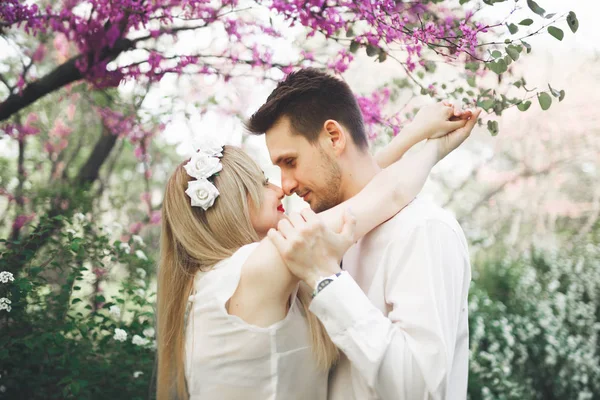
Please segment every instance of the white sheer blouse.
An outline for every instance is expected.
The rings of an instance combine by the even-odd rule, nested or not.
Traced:
[[[254,243],[241,248],[231,257],[218,263],[211,271],[197,273],[194,283],[194,293],[189,298],[190,303],[186,326],[185,359],[185,372],[190,400],[264,399],[277,400],[281,399],[290,400],[299,399],[325,400],[327,395],[327,372],[318,369],[310,348],[310,336],[306,319],[301,306],[294,295],[288,314],[284,319],[266,328],[251,325],[236,316],[227,313],[226,304],[237,288],[242,267],[248,257],[259,243]]]

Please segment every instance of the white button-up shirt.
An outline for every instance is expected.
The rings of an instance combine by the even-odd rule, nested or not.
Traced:
[[[396,216],[372,231],[353,246],[344,256],[343,267],[348,272],[322,290],[312,301],[311,310],[322,322],[334,342],[344,354],[330,374],[328,400],[352,400],[382,399],[387,400],[466,399],[468,372],[468,306],[467,299],[471,273],[467,243],[459,224],[449,213],[426,201],[416,199]]]

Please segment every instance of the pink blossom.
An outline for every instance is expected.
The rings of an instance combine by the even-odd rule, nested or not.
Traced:
[[[35,217],[36,215],[37,214],[34,213],[26,215],[22,214],[17,216],[12,226],[13,230],[19,230],[25,225],[32,221]]]
[[[129,231],[133,234],[137,234],[140,232],[143,227],[143,223],[141,222],[136,222],[129,225]]]
[[[159,224],[161,221],[161,211],[159,210],[154,210],[156,211],[152,211],[150,215],[150,224]]]
[[[42,43],[43,44],[39,44],[32,56],[32,61],[37,62],[39,62],[43,60],[45,56],[47,51],[46,46]]]

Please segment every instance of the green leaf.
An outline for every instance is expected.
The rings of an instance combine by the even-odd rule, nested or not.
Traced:
[[[387,58],[387,54],[386,52],[382,50],[379,55],[378,60],[380,62],[384,62]]]
[[[82,301],[83,300],[79,298],[75,298],[74,300],[73,298],[72,304],[75,304]]]
[[[563,102],[562,101],[565,97],[566,94],[565,90],[560,90],[559,95],[559,102]]]
[[[360,46],[360,44],[356,41],[352,40],[354,41],[351,41],[350,47],[349,49],[351,53],[356,53],[356,52]]]
[[[518,28],[515,24],[511,23],[512,24],[507,24],[508,29],[511,34],[516,34],[518,32]]]
[[[472,75],[467,77],[467,83],[472,87],[476,87],[476,79],[474,75]]]
[[[517,107],[520,111],[527,111],[530,107],[532,103],[530,102],[532,101],[526,101],[518,104]]]
[[[548,27],[548,31],[551,35],[557,39],[557,40],[562,41],[562,40],[564,36],[564,32],[560,29],[553,26],[549,26],[551,27]]]
[[[471,0],[460,0],[459,3],[461,5],[465,4]]]
[[[518,49],[512,46],[508,46],[506,49],[507,54],[508,54],[513,61],[517,61],[519,58],[519,53]]]
[[[545,92],[543,93],[538,94],[538,100],[541,108],[545,111],[549,109],[552,103],[552,99],[550,95]]]
[[[576,33],[578,29],[579,25],[579,23],[575,13],[571,11],[568,15],[566,20],[569,26],[569,27],[573,33]]]
[[[520,22],[519,21],[519,25],[525,26],[529,26],[533,24],[533,20],[529,18],[525,19]]]
[[[494,99],[489,99],[479,102],[479,106],[487,111],[487,110],[491,109],[494,105],[495,101]]]
[[[498,134],[499,130],[498,122],[490,120],[490,121],[487,122],[487,127],[492,136],[496,136]]]
[[[465,69],[468,70],[475,72],[479,69],[480,65],[478,62],[469,62],[465,64]]]
[[[541,15],[539,16],[544,16],[545,12],[545,10],[538,5],[535,1],[531,0],[527,0],[527,4],[530,9],[536,14]]]
[[[520,41],[527,50],[527,54],[531,53],[532,48],[530,44],[524,41]]]
[[[548,86],[552,95],[555,97],[559,97],[560,96],[560,92],[557,90],[552,88],[550,84],[548,84]]]
[[[496,50],[494,50],[491,54],[491,56],[495,59],[501,58],[502,57],[502,53],[500,51]]]
[[[486,64],[488,68],[497,74],[501,74],[507,71],[507,65],[504,59],[501,59],[496,62],[491,62]]]
[[[552,13],[545,16],[546,19],[550,19],[554,17],[556,14],[557,13]]]
[[[366,52],[369,57],[371,57],[379,54],[379,48],[370,44],[366,46]]]

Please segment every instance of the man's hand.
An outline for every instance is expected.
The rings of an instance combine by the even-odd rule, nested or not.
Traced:
[[[470,110],[463,111],[460,107],[452,105],[451,103],[445,101],[424,106],[420,109],[411,123],[414,132],[419,132],[422,139],[432,139],[441,137],[449,133],[465,126],[467,120],[472,114]]]
[[[326,227],[315,213],[308,208],[298,213],[291,214],[287,220],[281,220],[278,225],[278,230],[272,229],[268,231],[268,236],[277,249],[292,274],[307,283],[313,289],[320,277],[329,276],[340,271],[339,263],[344,253],[354,242],[354,234],[356,221],[349,211],[346,211],[343,217],[343,223],[340,234],[335,232]]]

